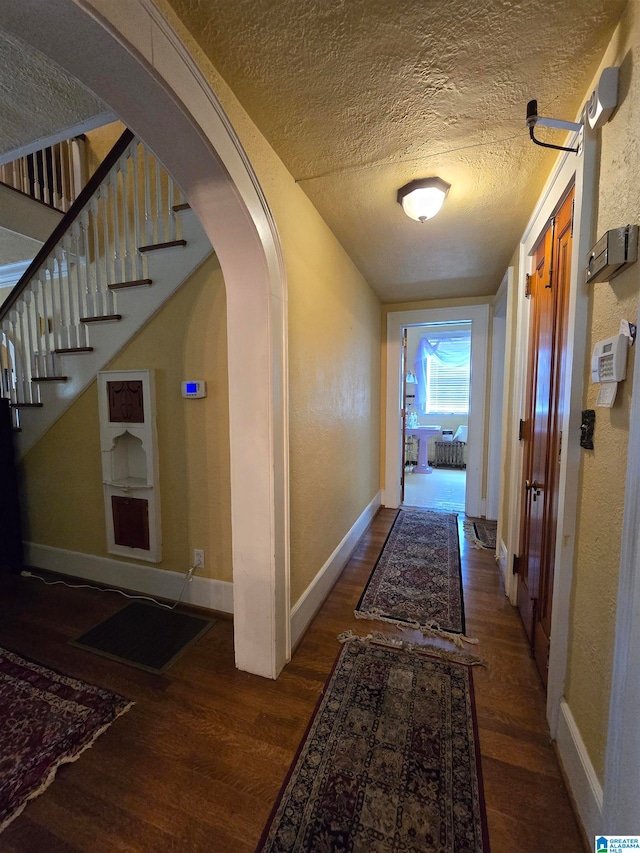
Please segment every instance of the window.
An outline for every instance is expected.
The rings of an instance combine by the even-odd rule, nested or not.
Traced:
[[[467,414],[469,406],[470,362],[461,367],[448,367],[432,356],[427,361],[427,379],[426,412],[442,414]]]
[[[469,409],[471,337],[469,330],[434,331],[420,338],[416,356],[415,367],[417,380],[416,403],[421,414],[467,414]]]

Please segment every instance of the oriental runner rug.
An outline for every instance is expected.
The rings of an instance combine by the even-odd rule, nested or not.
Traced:
[[[355,611],[356,618],[375,619],[427,629],[436,629],[430,633],[446,632],[464,633],[465,627],[460,554],[456,514],[428,511],[400,510]]]
[[[0,832],[21,813],[28,801],[44,791],[53,780],[59,765],[75,761],[116,718],[128,710],[133,703],[107,690],[61,674],[0,648],[0,718],[2,725],[0,732]]]
[[[346,641],[302,745],[255,853],[385,853],[396,850],[420,853],[489,853],[470,666],[410,650],[388,647],[366,639],[351,638]]]
[[[496,550],[497,528],[497,521],[493,521],[484,519],[479,519],[467,518],[464,522],[465,537],[473,544],[471,546],[479,549]]]

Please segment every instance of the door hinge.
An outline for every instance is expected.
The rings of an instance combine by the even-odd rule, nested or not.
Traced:
[[[519,556],[514,554],[513,556],[512,567],[512,574],[515,575],[519,573],[520,562],[520,558]]]
[[[524,438],[524,431],[525,421],[522,419],[519,420],[518,441],[522,441]]]
[[[528,298],[531,296],[531,278],[532,278],[530,274],[526,274],[525,277],[525,297]]]

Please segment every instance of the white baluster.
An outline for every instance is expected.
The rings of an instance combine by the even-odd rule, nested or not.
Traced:
[[[140,219],[138,162],[139,151],[142,150],[134,140],[131,145],[132,151],[131,155],[133,192],[133,214],[134,218],[133,229],[133,244],[132,249],[135,260],[135,264],[134,279],[140,279],[146,277],[143,271],[143,267],[144,259],[141,253],[137,251],[139,245],[144,245],[141,241]]]
[[[169,225],[169,231],[168,240],[173,241],[177,239],[176,234],[176,219],[177,217],[173,209],[174,203],[174,183],[170,175],[167,174],[168,189],[167,196],[167,214]]]
[[[92,280],[88,278],[87,295],[87,316],[94,316],[98,314],[98,305],[102,279],[104,275],[104,252],[100,246],[99,221],[99,202],[97,197],[94,197],[91,202],[90,210],[91,214],[93,249],[93,270],[94,274]]]
[[[135,245],[132,239],[132,231],[130,207],[133,201],[131,197],[131,191],[135,196],[135,187],[131,187],[131,176],[130,166],[131,148],[129,147],[121,159],[123,222],[124,256],[124,266],[125,276],[124,280],[129,281],[135,279],[134,266],[134,261]]]
[[[18,319],[18,330],[19,336],[21,357],[20,370],[17,395],[19,402],[26,403],[31,402],[30,391],[30,377],[31,350],[29,346],[28,329],[28,324],[26,320],[26,300],[24,297],[17,307]]]
[[[119,191],[119,170],[116,166],[112,172],[110,178],[112,211],[113,219],[114,251],[114,276],[113,283],[122,282],[124,278],[121,247],[120,214],[120,198],[121,194]]]
[[[143,150],[144,154],[143,158],[144,166],[144,195],[145,211],[144,210],[146,230],[145,244],[149,245],[154,243],[154,226],[152,216],[150,179],[149,152],[145,147]]]
[[[11,401],[15,403],[17,400],[17,388],[18,366],[19,353],[18,349],[17,320],[17,312],[13,310],[9,316],[9,320],[11,329],[11,338],[13,345],[13,372],[11,378],[11,392],[10,397]]]
[[[156,210],[155,215],[157,234],[157,243],[167,242],[167,233],[164,218],[164,213],[162,201],[162,192],[161,169],[159,161],[155,159],[155,174]]]
[[[72,256],[78,257],[78,251],[76,241],[72,241],[72,232],[67,231],[62,240],[62,249],[60,253],[62,268],[66,265],[66,275],[63,280],[64,289],[67,296],[68,314],[68,321],[70,346],[75,347],[79,346],[79,339],[78,334],[80,301],[77,284],[77,263],[72,263]]]
[[[86,324],[80,322],[80,318],[91,315],[90,305],[94,301],[91,299],[89,278],[90,266],[89,221],[89,212],[85,209],[73,225],[73,240],[77,247],[77,251],[75,267],[76,289],[78,304],[77,333],[79,347],[87,346],[87,329]]]
[[[18,380],[19,345],[18,328],[18,313],[14,310],[9,313],[9,321],[11,332],[11,339],[13,343],[13,372],[11,377],[10,400],[13,404],[17,402]]]
[[[102,282],[101,295],[101,303],[103,307],[102,314],[106,314],[106,295],[108,292],[108,284],[114,282],[112,267],[112,258],[113,258],[109,224],[109,206],[108,202],[109,190],[109,185],[107,182],[103,187],[100,198],[101,202],[102,214],[104,222],[104,278]]]
[[[55,347],[53,332],[53,327],[54,323],[52,306],[50,301],[50,297],[48,281],[46,274],[41,273],[37,280],[35,287],[35,291],[38,296],[38,303],[44,319],[44,349],[49,355],[53,375],[54,356],[53,351]]]

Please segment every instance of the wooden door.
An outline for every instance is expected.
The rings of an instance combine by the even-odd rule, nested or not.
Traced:
[[[531,309],[530,318],[530,341],[526,416],[523,425],[524,454],[523,477],[524,496],[522,509],[520,558],[518,566],[518,606],[543,682],[547,684],[558,502],[557,497],[561,445],[562,403],[566,345],[566,332],[572,232],[573,190],[564,200],[557,213],[550,221],[535,250],[530,286]]]

